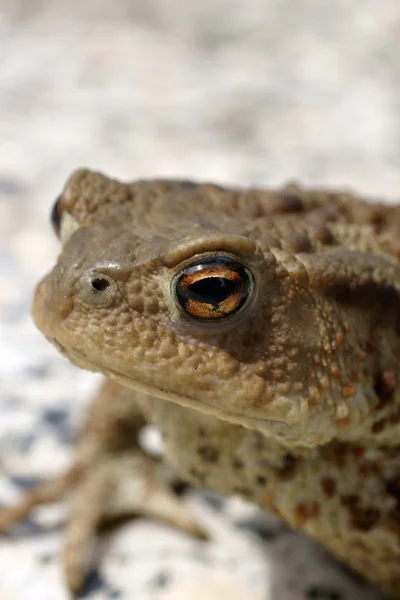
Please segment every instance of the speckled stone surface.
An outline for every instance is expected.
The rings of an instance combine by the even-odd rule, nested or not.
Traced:
[[[48,212],[67,175],[77,166],[89,166],[122,178],[170,176],[239,183],[278,184],[289,179],[307,183],[350,187],[370,195],[395,199],[400,189],[399,149],[400,135],[400,8],[398,0],[297,0],[205,0],[196,3],[179,0],[64,0],[0,0],[0,504],[14,500],[26,486],[60,472],[69,462],[70,448],[98,378],[70,367],[36,332],[30,320],[29,305],[35,282],[53,262],[58,246],[48,225]],[[251,506],[192,491],[187,500],[211,535],[211,542],[198,542],[158,524],[139,519],[103,536],[98,548],[98,562],[81,597],[99,600],[198,600],[213,598],[243,600],[378,600],[382,596],[332,560],[322,549]],[[66,506],[43,507],[9,537],[0,539],[0,600],[65,600],[66,596],[58,563]]]

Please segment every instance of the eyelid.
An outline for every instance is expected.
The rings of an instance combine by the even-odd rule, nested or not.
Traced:
[[[240,257],[247,258],[254,254],[257,245],[251,240],[243,236],[237,235],[226,235],[218,233],[197,238],[195,240],[185,241],[178,245],[172,250],[166,253],[163,258],[163,262],[164,266],[171,268],[175,267],[186,260],[191,259],[195,260],[195,256],[207,253],[229,253],[240,259]]]

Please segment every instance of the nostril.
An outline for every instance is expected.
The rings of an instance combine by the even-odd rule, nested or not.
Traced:
[[[91,285],[94,290],[99,292],[107,289],[110,287],[110,283],[106,278],[102,277],[96,277],[91,280]]]

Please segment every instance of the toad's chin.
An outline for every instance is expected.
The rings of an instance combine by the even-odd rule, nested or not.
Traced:
[[[137,391],[151,396],[169,401],[189,409],[195,410],[233,424],[240,425],[249,429],[260,431],[266,436],[280,441],[285,446],[292,446],[296,435],[293,427],[287,423],[281,420],[267,419],[263,417],[253,416],[245,416],[241,414],[216,407],[189,396],[165,390],[142,381],[134,379],[127,375],[108,368],[102,365],[98,365],[89,361],[84,357],[75,351],[69,350],[67,353],[64,348],[63,354],[68,356],[69,360],[77,366],[86,370],[96,372],[100,372],[110,379],[125,387],[128,387]],[[309,445],[300,442],[299,445],[307,447]]]

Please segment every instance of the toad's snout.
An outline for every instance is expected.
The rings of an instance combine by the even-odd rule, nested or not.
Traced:
[[[49,274],[40,281],[35,290],[32,306],[32,313],[35,324],[42,333],[50,340],[57,338],[57,331],[60,324],[70,312],[72,305],[72,300],[69,294],[64,293],[62,287],[58,285],[54,282],[52,274]]]

